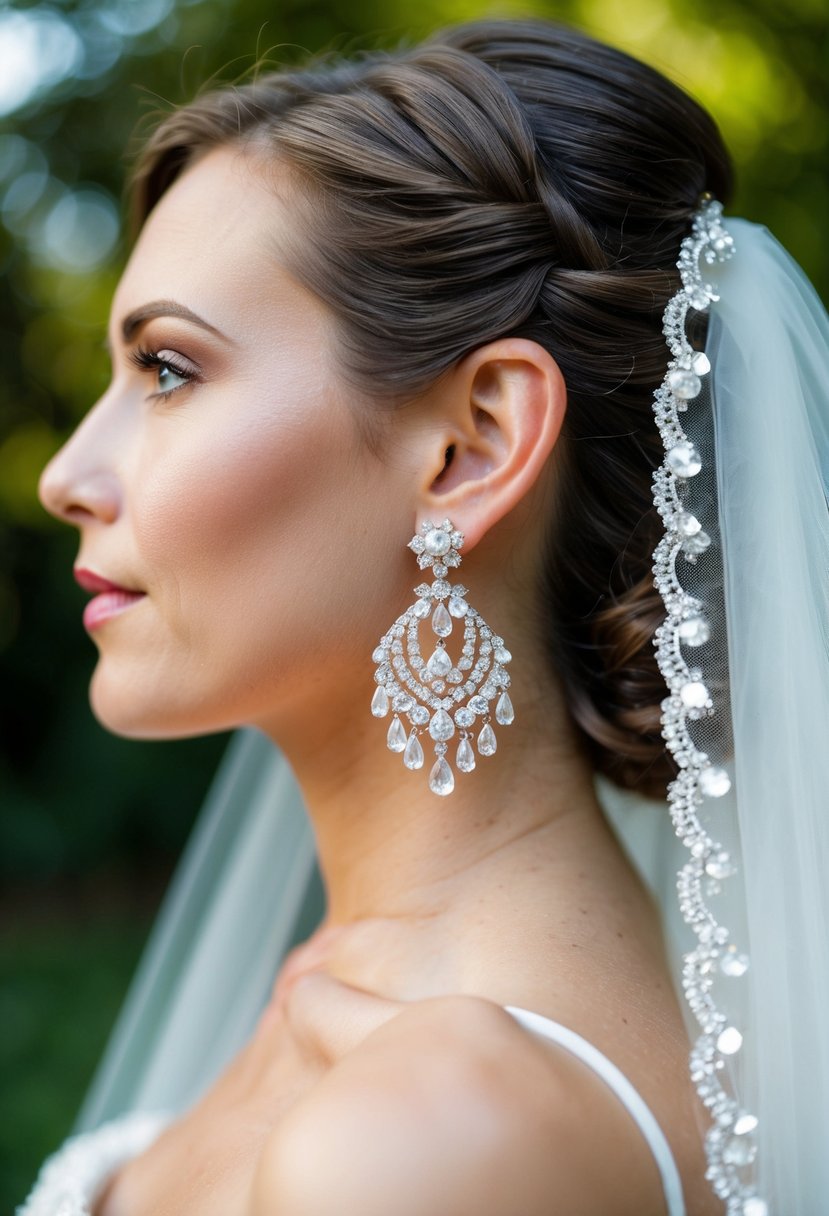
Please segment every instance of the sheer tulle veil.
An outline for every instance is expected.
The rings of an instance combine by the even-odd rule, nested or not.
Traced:
[[[712,1179],[730,1216],[816,1216],[825,1209],[829,1180],[829,742],[829,318],[805,274],[766,228],[744,219],[723,218],[735,244],[732,258],[705,269],[719,296],[712,304],[705,348],[712,369],[682,422],[703,460],[700,476],[688,479],[685,505],[700,521],[712,544],[699,561],[677,562],[677,576],[705,608],[711,637],[685,654],[709,687],[717,712],[694,723],[694,743],[731,777],[726,793],[699,799],[698,815],[721,849],[705,860],[704,890],[713,928],[704,961],[687,962],[699,943],[679,907],[676,876],[689,858],[665,801],[647,800],[596,775],[597,791],[615,832],[659,901],[674,975],[694,1044],[702,1026],[690,1008],[703,1002],[712,1026],[730,1031],[717,1048],[694,1049],[690,1063],[697,1082],[712,1074],[737,1104],[713,1109]],[[206,1086],[249,1035],[286,950],[310,933],[324,910],[312,832],[289,765],[268,739],[246,727],[231,740],[80,1115],[79,1129],[133,1108],[181,1109]]]

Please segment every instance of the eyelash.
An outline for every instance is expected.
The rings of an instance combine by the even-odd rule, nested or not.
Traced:
[[[173,360],[160,358],[157,352],[148,350],[140,345],[135,350],[130,352],[128,356],[131,362],[140,370],[157,370],[161,368],[168,368],[177,376],[184,378],[185,383],[168,390],[159,390],[151,395],[152,398],[164,400],[168,398],[174,393],[188,386],[188,384],[197,380],[197,375],[189,369],[178,365]]]

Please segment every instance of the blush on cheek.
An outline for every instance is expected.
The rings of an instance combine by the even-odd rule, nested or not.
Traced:
[[[387,515],[376,507],[388,494],[381,469],[363,447],[344,404],[326,408],[325,397],[296,395],[289,405],[256,408],[250,397],[238,403],[224,401],[176,416],[155,451],[147,451],[132,500],[133,530],[141,559],[153,576],[157,627],[163,632],[171,680],[176,671],[200,699],[200,712],[214,702],[218,713],[239,717],[261,711],[267,697],[286,698],[327,660],[334,668],[347,661],[349,643],[361,654],[368,640],[388,623],[365,601],[383,593],[371,580],[373,552],[388,528]]]

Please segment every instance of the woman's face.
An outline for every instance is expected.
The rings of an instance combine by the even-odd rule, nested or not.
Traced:
[[[414,479],[404,457],[385,467],[362,441],[349,395],[336,369],[331,316],[322,304],[288,275],[268,252],[275,226],[289,223],[290,213],[242,150],[219,147],[188,169],[161,198],[143,229],[113,299],[109,340],[113,359],[112,384],[42,474],[40,495],[47,509],[80,528],[77,566],[142,594],[121,611],[87,623],[100,655],[90,689],[95,716],[115,733],[148,737],[183,735],[288,718],[333,688],[346,688],[353,708],[353,672],[372,678],[371,649],[399,609],[411,577],[405,542],[415,528]]]

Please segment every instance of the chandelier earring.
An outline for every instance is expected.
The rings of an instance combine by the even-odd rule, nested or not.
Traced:
[[[429,787],[436,795],[449,795],[455,787],[454,772],[447,756],[451,742],[458,740],[453,762],[460,773],[469,773],[477,767],[476,752],[484,758],[495,754],[498,743],[491,719],[503,727],[514,722],[514,710],[508,691],[511,679],[505,668],[512,657],[501,637],[495,634],[468,600],[465,586],[448,582],[449,571],[460,566],[464,537],[447,517],[439,526],[428,520],[408,543],[421,570],[431,568],[435,581],[414,587],[417,599],[399,616],[372,652],[377,687],[371,702],[371,714],[380,719],[392,714],[386,737],[388,749],[402,754],[404,766],[412,771],[423,767],[425,758],[421,737],[427,734],[434,745],[435,760],[429,775]],[[427,620],[435,640],[429,639],[430,657],[423,659],[418,630]],[[463,644],[457,659],[451,656],[446,642],[463,626]],[[408,719],[408,729],[403,725],[402,715]]]

